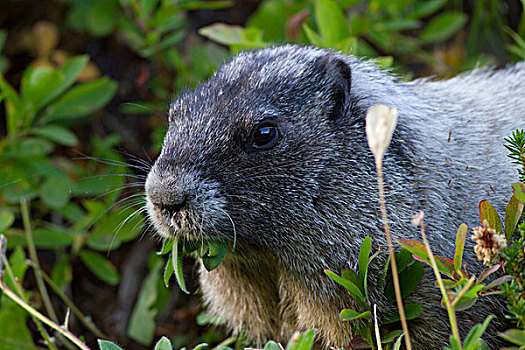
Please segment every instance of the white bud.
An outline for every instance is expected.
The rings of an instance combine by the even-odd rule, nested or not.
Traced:
[[[425,212],[421,211],[420,212],[414,215],[412,219],[411,224],[414,226],[419,226],[423,223],[424,217],[424,213]]]
[[[378,166],[382,165],[382,160],[392,138],[393,132],[396,126],[398,117],[398,112],[396,108],[391,108],[385,105],[377,104],[368,109],[366,117],[366,133],[369,146],[375,158],[376,164]]]

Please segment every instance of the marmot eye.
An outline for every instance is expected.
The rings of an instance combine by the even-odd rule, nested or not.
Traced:
[[[275,145],[278,140],[279,136],[278,128],[272,123],[265,122],[265,123],[258,125],[253,131],[251,137],[251,141],[249,144],[249,149],[256,150],[267,149]]]

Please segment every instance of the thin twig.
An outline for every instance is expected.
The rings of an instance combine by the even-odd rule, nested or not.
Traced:
[[[58,318],[53,308],[43,279],[40,273],[40,266],[39,261],[34,242],[33,237],[31,225],[29,217],[29,205],[27,199],[21,199],[21,210],[24,228],[25,229],[27,244],[28,249],[30,258],[38,269],[35,271],[35,275],[38,289],[42,297],[43,302],[47,312],[50,317],[53,321],[58,323]]]
[[[427,239],[426,236],[424,226],[424,222],[422,219],[420,223],[421,229],[421,233],[427,252],[433,270],[443,297],[444,302],[447,310],[454,338],[455,338],[460,346],[462,350],[462,346],[458,328],[457,323],[454,306],[451,303],[449,297],[442,279],[434,257]]]
[[[107,336],[103,334],[101,330],[98,329],[94,323],[90,321],[74,303],[71,299],[68,298],[50,277],[42,270],[38,267],[32,262],[31,263],[35,270],[39,270],[43,277],[46,282],[51,288],[78,318],[85,325],[88,330],[98,338],[107,338]]]
[[[377,173],[380,203],[385,234],[387,239],[391,267],[395,293],[400,319],[405,336],[405,344],[407,350],[412,350],[411,342],[403,304],[399,282],[398,272],[394,252],[393,246],[388,223],[386,207],[384,195],[383,173],[382,168],[382,161],[376,162]]]
[[[5,254],[6,253],[5,249],[7,245],[7,241],[4,235],[0,235],[0,277],[3,277],[4,267],[8,277],[16,288],[18,293],[23,300],[27,303],[28,299],[21,287],[20,283],[15,277]],[[50,338],[49,334],[47,332],[39,320],[32,315],[31,316],[37,327],[46,344],[50,350],[57,350]]]
[[[41,321],[61,334],[69,340],[79,348],[85,350],[90,350],[90,348],[68,330],[63,328],[29,305],[6,286],[4,282],[0,280],[0,290],[8,297],[28,312],[33,316],[37,318]]]
[[[48,293],[42,276],[40,272],[41,270],[35,244],[34,243],[30,219],[29,216],[29,201],[25,198],[21,200],[21,213],[26,236],[28,250],[30,258],[33,262],[34,266],[38,267],[35,271],[35,276],[37,283],[37,287],[42,298],[43,303],[47,313],[54,322],[58,324],[59,322],[58,318],[54,310]],[[73,349],[73,347],[63,338],[58,333],[57,337],[67,349]]]

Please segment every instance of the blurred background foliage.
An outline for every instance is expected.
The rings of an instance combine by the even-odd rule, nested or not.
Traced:
[[[0,230],[8,239],[9,273],[3,278],[10,288],[24,294],[31,304],[62,325],[68,308],[72,309],[68,328],[95,348],[97,338],[107,337],[130,349],[148,349],[162,335],[168,335],[175,347],[206,342],[217,343],[226,337],[199,308],[197,298],[183,296],[177,287],[166,289],[161,279],[162,260],[153,253],[159,247],[144,216],[142,186],[149,167],[159,150],[166,129],[166,113],[170,100],[185,88],[193,88],[208,77],[226,59],[240,50],[287,43],[309,44],[376,59],[378,64],[408,79],[431,75],[446,78],[479,65],[488,64],[498,66],[525,59],[525,0],[511,0],[295,0],[202,1],[180,0],[5,0],[0,3]],[[34,348],[45,335],[21,308],[2,295],[0,299],[0,349]],[[196,291],[194,280],[189,287]]]

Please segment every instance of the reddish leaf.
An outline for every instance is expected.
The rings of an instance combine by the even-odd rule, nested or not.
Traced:
[[[509,275],[504,275],[506,276],[502,276],[492,281],[486,285],[483,289],[484,291],[495,287],[503,283],[513,280],[516,277]]]
[[[505,236],[508,243],[522,214],[524,207],[524,203],[519,201],[515,193],[510,199],[507,206],[505,214]]]
[[[487,268],[482,272],[478,278],[478,283],[482,281],[489,276],[498,270],[501,266],[501,264],[496,264],[491,267]]]
[[[480,221],[482,223],[487,220],[489,227],[494,229],[501,234],[503,228],[502,223],[495,209],[491,203],[487,200],[484,200],[479,203]]]
[[[512,185],[514,196],[516,196],[517,200],[523,203],[525,203],[525,184],[523,183],[513,183]]]
[[[448,258],[444,258],[439,256],[434,255],[434,257],[439,267],[440,264],[448,271],[444,273],[446,273],[453,276],[455,270],[454,269],[454,264],[452,260]]]
[[[426,260],[425,260],[418,256],[414,254],[411,256],[416,260],[420,261],[421,262],[425,262],[426,264]]]
[[[430,265],[430,261],[424,244],[418,241],[410,239],[395,239],[400,245],[413,254],[422,259],[426,263]],[[435,260],[438,268],[440,272],[449,276],[453,278],[454,268],[453,262],[449,259],[447,259],[434,255]]]

